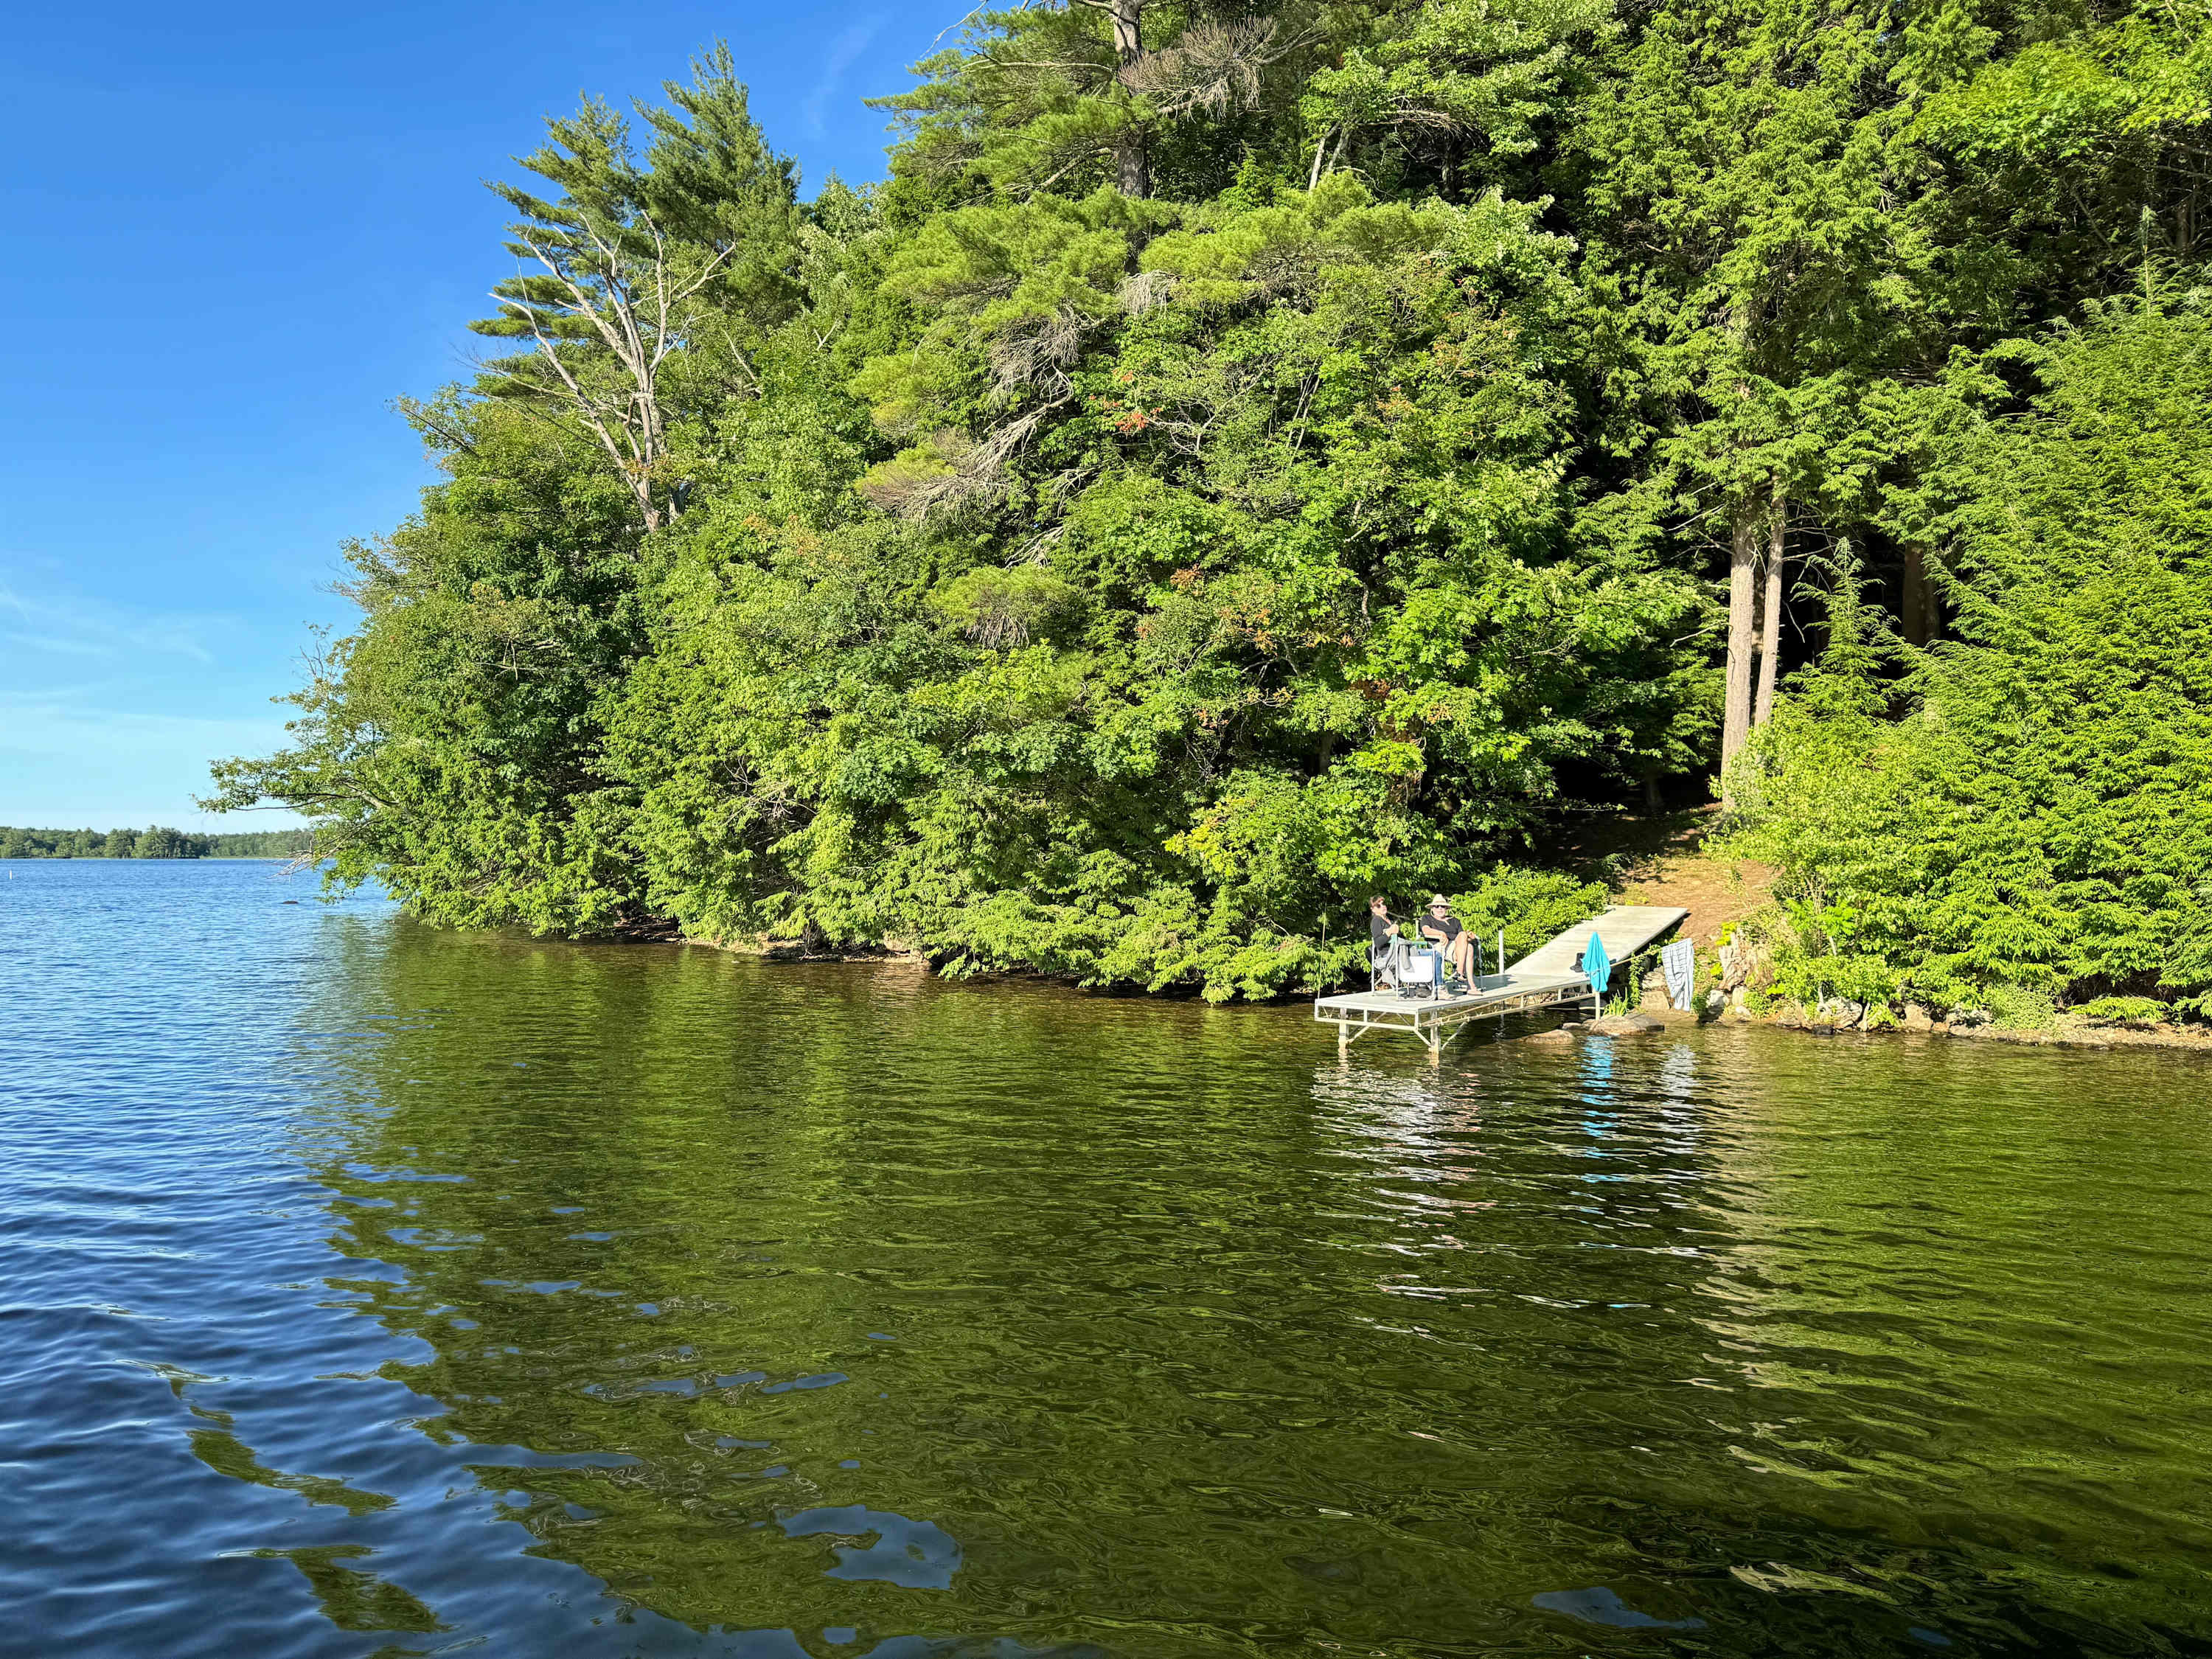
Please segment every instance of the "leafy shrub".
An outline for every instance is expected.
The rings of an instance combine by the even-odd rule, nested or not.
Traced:
[[[2051,1030],[2057,1023],[2057,1003],[2047,993],[2017,986],[2000,984],[1987,988],[1983,999],[1994,1023],[2001,1029],[2021,1031],[2041,1031]]]
[[[1504,930],[1508,961],[1518,959],[1573,924],[1602,911],[1611,897],[1601,884],[1583,882],[1563,873],[1499,865],[1474,885],[1447,896],[1452,899],[1454,915],[1481,943],[1486,963],[1495,955],[1498,930]],[[1425,902],[1425,893],[1414,902]]]
[[[2146,1028],[2165,1024],[2173,1012],[2168,1005],[2148,997],[2110,996],[2094,999],[2077,1011],[2089,1024]]]
[[[2045,388],[2031,412],[1972,431],[1959,453],[1980,483],[1958,514],[1957,640],[1916,659],[1905,684],[1911,712],[1892,721],[1872,672],[1881,647],[1845,592],[1836,607],[1829,658],[1785,700],[1739,770],[1739,848],[1779,866],[1777,890],[1798,945],[1780,971],[1788,989],[1831,983],[1846,997],[1911,997],[1942,1007],[2009,997],[2024,1017],[2054,1000],[2182,993],[2181,1006],[2203,1011],[2212,986],[2212,319],[2203,310],[2117,303],[2034,356]]]

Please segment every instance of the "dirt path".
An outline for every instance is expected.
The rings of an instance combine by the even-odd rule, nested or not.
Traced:
[[[1709,946],[1726,923],[1747,915],[1769,901],[1771,870],[1748,861],[1726,860],[1707,855],[1702,847],[1720,809],[1712,805],[1653,818],[1614,820],[1573,851],[1577,857],[1602,869],[1607,876],[1620,884],[1622,902],[1682,907],[1691,912],[1680,935]]]

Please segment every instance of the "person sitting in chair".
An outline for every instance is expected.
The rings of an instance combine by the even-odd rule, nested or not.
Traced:
[[[1435,994],[1441,978],[1442,957],[1403,937],[1389,913],[1385,899],[1377,895],[1370,899],[1370,989],[1394,988],[1401,998]]]
[[[1398,931],[1397,926],[1388,912],[1386,900],[1379,895],[1370,899],[1370,971],[1376,984],[1396,983],[1403,969],[1401,951],[1404,942]]]
[[[1449,901],[1443,895],[1435,895],[1417,927],[1422,939],[1441,952],[1452,971],[1464,984],[1472,985],[1475,976],[1473,967],[1474,938],[1452,917]]]

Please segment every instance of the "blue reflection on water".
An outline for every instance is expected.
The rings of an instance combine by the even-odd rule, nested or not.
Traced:
[[[855,1504],[811,1509],[780,1517],[778,1522],[787,1535],[796,1538],[825,1534],[855,1537],[876,1534],[876,1543],[865,1547],[838,1545],[834,1551],[839,1560],[824,1576],[841,1580],[884,1582],[910,1588],[948,1589],[963,1560],[960,1545],[936,1524]]]

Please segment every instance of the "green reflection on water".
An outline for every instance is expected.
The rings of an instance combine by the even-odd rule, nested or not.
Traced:
[[[284,1474],[262,1466],[255,1451],[236,1437],[229,1413],[187,1404],[191,1414],[214,1425],[191,1431],[187,1442],[192,1455],[217,1473],[246,1484],[296,1492],[313,1504],[338,1507],[355,1517],[392,1507],[394,1500],[386,1494],[358,1491],[331,1478]]]
[[[584,950],[399,928],[363,931],[337,998],[372,999],[400,1015],[350,1046],[309,1128],[343,1249],[404,1270],[347,1283],[435,1356],[394,1374],[448,1408],[425,1429],[482,1445],[598,1455],[612,1468],[479,1468],[544,1553],[577,1563],[636,1606],[704,1628],[962,1632],[1148,1655],[1282,1651],[1322,1641],[1369,1653],[1699,1652],[2166,1652],[2206,1642],[2206,1245],[2201,1072],[2179,1060],[1711,1034],[1558,1052],[1477,1041],[1431,1072],[1413,1047],[1338,1057],[1298,1010],[1217,1010],[1012,985],[947,988],[905,968],[782,968],[695,951]]]
[[[256,1558],[291,1560],[305,1577],[325,1617],[338,1630],[354,1632],[439,1632],[446,1628],[419,1600],[402,1588],[380,1579],[376,1575],[344,1565],[371,1553],[364,1546],[342,1545],[256,1550]],[[392,1655],[398,1650],[387,1648],[380,1651]]]

